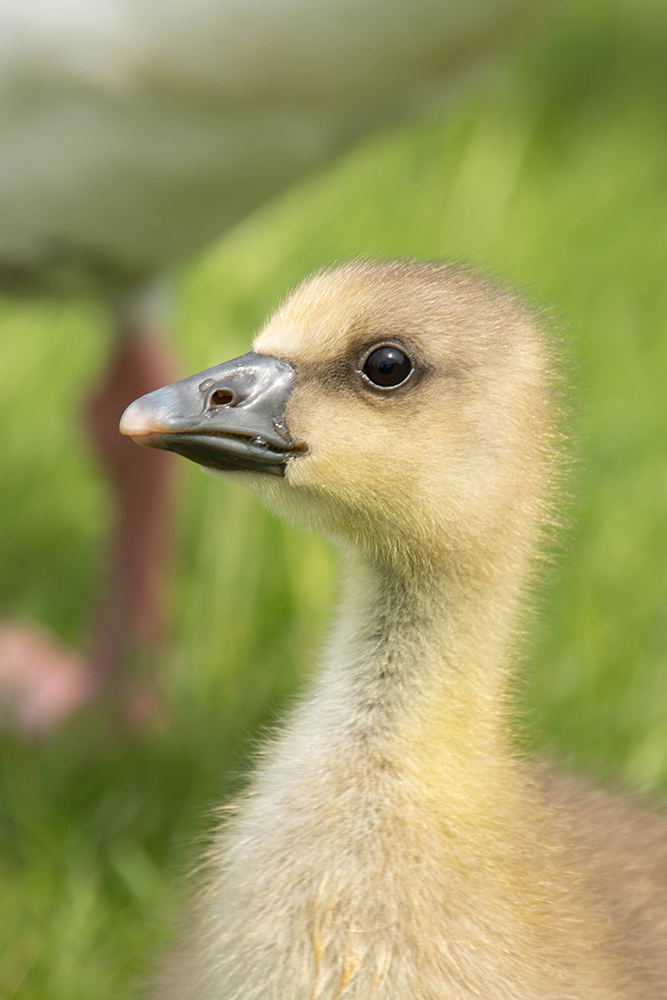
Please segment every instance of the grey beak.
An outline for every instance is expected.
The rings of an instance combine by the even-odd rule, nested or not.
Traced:
[[[249,470],[284,476],[288,459],[307,451],[305,442],[293,439],[285,423],[285,408],[296,381],[296,371],[287,361],[251,352],[140,397],[125,410],[120,425],[121,433],[130,436],[141,444],[176,452],[206,467],[228,471]]]

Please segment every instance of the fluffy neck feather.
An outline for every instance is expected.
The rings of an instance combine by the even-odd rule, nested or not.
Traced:
[[[508,633],[498,622],[512,616],[515,588],[508,577],[471,588],[435,573],[414,579],[346,554],[340,615],[312,692],[266,754],[250,792],[223,836],[213,859],[219,874],[203,902],[203,917],[197,933],[197,974],[186,997],[291,1000],[367,1000],[371,995],[388,1000],[438,996],[459,1000],[490,996],[526,1000],[609,1000],[617,994],[596,989],[605,979],[597,965],[604,953],[593,914],[579,907],[579,890],[569,877],[556,876],[559,849],[548,830],[548,820],[520,764],[504,744],[503,693]]]
[[[414,568],[365,559],[350,551],[344,553],[340,609],[312,697],[297,715],[297,730],[311,730],[310,759],[319,747],[330,769],[329,753],[335,744],[356,748],[360,765],[367,766],[370,760],[390,762],[401,774],[409,770],[420,795],[432,781],[441,796],[457,796],[477,812],[476,800],[490,782],[497,782],[498,767],[512,771],[515,765],[505,746],[504,699],[510,626],[515,614],[517,588],[513,580],[492,578],[475,585],[452,577],[435,564]]]

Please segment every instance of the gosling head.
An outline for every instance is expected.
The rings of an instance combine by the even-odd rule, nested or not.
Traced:
[[[315,274],[298,287],[269,320],[248,354],[142,397],[125,410],[120,429],[142,444],[176,451],[210,470],[234,474],[262,495],[271,507],[343,544],[362,548],[373,558],[403,563],[447,560],[459,570],[488,570],[524,553],[534,536],[549,461],[551,426],[547,352],[534,318],[511,293],[459,267],[434,263],[354,263]]]

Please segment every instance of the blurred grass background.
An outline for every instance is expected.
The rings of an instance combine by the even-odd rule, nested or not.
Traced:
[[[263,210],[190,267],[175,289],[174,340],[186,374],[245,351],[267,311],[301,275],[324,262],[365,254],[477,260],[555,308],[574,359],[580,461],[573,479],[572,521],[530,651],[522,709],[532,745],[633,788],[660,794],[667,783],[667,336],[667,10],[661,0],[583,0],[565,10],[550,32],[517,57],[504,75],[447,117],[376,137],[327,171]],[[165,732],[119,742],[92,720],[79,719],[43,746],[30,746],[2,734],[0,789],[0,996],[5,1000],[84,1000],[134,996],[167,933],[178,903],[180,879],[211,821],[211,808],[238,783],[258,729],[272,720],[306,673],[326,624],[334,588],[334,558],[320,541],[274,522],[250,497],[182,462],[178,577],[172,599],[172,650],[165,662],[172,718]],[[93,370],[103,367],[108,343],[99,312],[87,304],[30,304],[5,301],[0,306],[0,607],[4,615],[42,620],[71,643],[83,647],[99,576],[110,506],[86,444],[80,409]]]

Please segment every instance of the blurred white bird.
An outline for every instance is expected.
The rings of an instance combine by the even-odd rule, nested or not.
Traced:
[[[109,588],[87,658],[68,652],[43,633],[12,623],[0,628],[0,696],[22,730],[43,733],[106,687],[127,650],[155,646],[162,631],[160,598],[168,531],[169,456],[155,452],[150,463],[117,434],[118,418],[130,400],[170,380],[169,361],[152,335],[143,292],[160,272],[185,259],[300,176],[322,164],[368,132],[443,105],[527,31],[545,7],[536,0],[337,0],[40,0],[3,0],[0,16],[0,291],[25,294],[97,292],[115,309],[117,337],[108,376],[89,409],[93,433],[113,479],[118,505]]]

